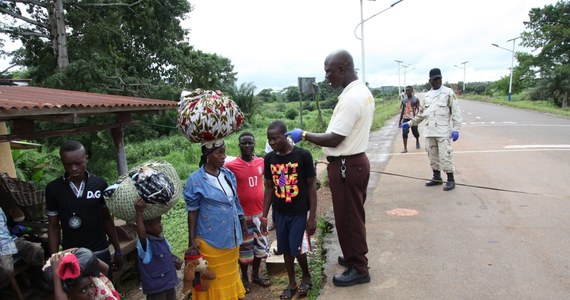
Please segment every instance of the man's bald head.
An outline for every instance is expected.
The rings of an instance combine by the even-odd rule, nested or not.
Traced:
[[[326,75],[325,76],[333,88],[341,87],[345,87],[353,81],[358,79],[354,68],[354,64],[353,59],[351,55],[348,51],[344,50],[336,50],[327,56],[324,63]]]
[[[329,63],[339,65],[339,64],[345,66],[345,68],[350,69],[354,71],[354,64],[353,59],[351,55],[348,51],[341,49],[342,50],[337,50],[328,55],[325,61],[325,64]]]

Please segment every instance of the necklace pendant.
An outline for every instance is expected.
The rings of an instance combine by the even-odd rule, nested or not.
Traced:
[[[69,220],[68,223],[69,227],[73,229],[77,229],[81,227],[82,223],[82,222],[81,218],[80,218],[74,214]]]

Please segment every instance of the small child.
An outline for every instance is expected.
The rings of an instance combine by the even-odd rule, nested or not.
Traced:
[[[120,296],[109,279],[105,275],[108,269],[108,265],[96,257],[91,250],[84,248],[72,248],[53,254],[44,267],[44,271],[46,278],[52,278],[54,286],[54,300],[80,300],[84,299],[89,300],[120,300]]]
[[[161,222],[161,217],[148,220],[143,220],[143,212],[146,206],[146,202],[140,197],[135,203],[137,232],[139,239],[137,243],[138,259],[138,266],[143,293],[147,296],[147,299],[153,299],[176,300],[176,287],[179,282],[175,269],[180,269],[183,261],[171,253],[171,246],[164,237],[162,233],[163,229]]]

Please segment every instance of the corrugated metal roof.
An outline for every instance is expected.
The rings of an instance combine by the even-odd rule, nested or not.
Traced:
[[[24,86],[0,86],[0,119],[6,120],[21,117],[36,115],[51,115],[77,113],[80,114],[91,114],[117,112],[128,112],[177,109],[178,105],[176,101],[171,101],[103,94],[64,90]]]

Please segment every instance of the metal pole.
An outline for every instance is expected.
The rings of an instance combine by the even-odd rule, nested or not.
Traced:
[[[511,49],[509,49],[505,48],[493,43],[491,45],[504,50],[511,52],[512,55],[510,73],[509,87],[508,96],[508,101],[511,101],[512,89],[512,81],[514,64],[515,46],[515,40],[519,38],[520,38],[520,36],[512,39],[507,40],[507,42],[512,41],[513,41],[512,51]]]
[[[464,76],[463,89],[463,93],[465,92],[466,80],[466,63],[468,63],[468,61],[466,61],[461,64],[463,64]]]
[[[465,91],[465,78],[466,76],[465,65],[463,71],[464,69],[464,74],[463,89],[463,94]]]
[[[360,0],[360,6],[361,24],[360,22],[361,30],[361,46],[362,66],[362,80],[365,85],[366,85],[365,65],[365,52],[364,33],[364,25],[363,6],[363,0]]]
[[[513,44],[512,49],[512,56],[510,74],[509,88],[508,97],[508,101],[511,101],[512,91],[512,87],[513,69],[514,64],[515,46],[515,40],[520,37],[516,37],[514,38],[507,41],[507,42],[512,40]]]
[[[408,85],[406,85],[406,80],[407,68],[412,64],[407,64],[409,65],[405,65],[401,66],[404,68],[404,77],[403,86],[404,88]]]
[[[401,87],[400,82],[400,64],[404,62],[403,61],[397,60],[394,61],[398,63],[398,92],[397,90],[398,99],[400,99],[400,91]]]
[[[361,40],[361,44],[362,66],[362,80],[366,85],[365,63],[365,56],[364,35],[364,22],[365,22],[378,15],[388,10],[403,1],[403,0],[396,1],[387,8],[365,19],[364,20],[363,9],[363,0],[360,0],[360,5],[361,19],[360,23],[356,26],[354,30],[354,34],[356,38]],[[356,32],[359,25],[361,28],[361,35],[359,38],[356,34]]]

